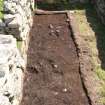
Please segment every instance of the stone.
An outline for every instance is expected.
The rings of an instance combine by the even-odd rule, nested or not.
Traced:
[[[1,29],[2,34],[3,32],[6,33],[11,34],[17,38],[17,40],[25,40],[27,38],[27,34],[29,34],[30,28],[32,25],[32,12],[34,4],[34,0],[4,0],[4,22],[6,23],[0,25],[5,25],[4,29],[6,30],[4,31],[5,30],[2,31]]]
[[[4,16],[4,20],[11,19],[15,17],[14,15],[10,14],[5,14]]]
[[[17,10],[15,9],[16,5],[16,3],[12,2],[11,2],[4,0],[4,11],[7,12],[12,13],[10,14],[15,14]]]
[[[6,46],[7,48],[7,45],[10,49],[11,47],[14,48],[16,47],[16,39],[11,35],[6,35],[0,34],[0,45]]]
[[[8,27],[11,28],[19,28],[19,26],[18,22],[19,22],[15,17],[10,23],[9,21]]]
[[[53,64],[54,68],[58,68],[58,65],[55,64],[54,66]]]
[[[6,26],[4,22],[0,19],[0,27],[4,28]]]
[[[9,24],[13,19],[14,18],[11,18],[3,21],[5,21],[5,24]]]
[[[5,83],[7,79],[6,77],[9,73],[9,67],[8,66],[4,64],[0,64],[0,88],[2,88]]]
[[[51,23],[49,26],[50,29],[53,29],[54,27]]]
[[[21,55],[18,50],[16,44],[16,39],[11,35],[2,35],[1,33],[0,38],[0,105],[19,105],[20,100],[21,102],[22,96],[22,91],[23,75],[23,69],[25,68],[25,64],[23,58],[22,59]]]
[[[60,30],[56,30],[56,33],[60,33]]]
[[[67,89],[65,88],[64,87],[63,92],[67,92]]]
[[[11,105],[11,103],[10,103],[8,98],[5,96],[1,96],[0,94],[0,105]]]

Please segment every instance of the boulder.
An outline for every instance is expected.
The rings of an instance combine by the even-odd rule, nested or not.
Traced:
[[[23,76],[23,72],[25,65],[24,61],[19,52],[16,45],[16,39],[12,37],[14,36],[8,35],[4,35],[0,34],[0,105],[19,105],[20,100],[21,102],[22,94],[22,90]]]

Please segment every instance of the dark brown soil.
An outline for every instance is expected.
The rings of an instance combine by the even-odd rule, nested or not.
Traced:
[[[21,104],[22,105],[89,105],[88,100],[84,91],[83,88],[80,76],[79,69],[79,62],[77,54],[75,45],[71,36],[71,34],[67,20],[67,18],[66,14],[56,14],[52,15],[35,15],[34,18],[34,22],[30,35],[29,47],[27,57],[27,69],[25,72],[24,82],[23,91],[23,98]]]

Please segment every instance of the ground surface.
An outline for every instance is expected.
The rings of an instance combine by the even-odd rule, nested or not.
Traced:
[[[75,45],[72,39],[71,34],[69,27],[69,25],[67,22],[67,18],[65,14],[60,14],[62,15],[40,15],[34,16],[34,22],[30,35],[29,47],[28,51],[27,64],[27,69],[25,72],[24,84],[23,89],[23,98],[21,104],[22,105],[89,105],[88,102],[87,98],[82,85],[79,70],[79,63]]]

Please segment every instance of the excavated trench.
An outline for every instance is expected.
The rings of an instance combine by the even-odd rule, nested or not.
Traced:
[[[29,46],[27,54],[27,68],[25,72],[25,74],[23,86],[23,98],[21,102],[21,105],[89,105],[89,101],[84,89],[80,74],[79,65],[79,61],[77,53],[75,44],[73,40],[72,35],[66,14],[51,14],[49,15],[35,15],[34,18],[34,23],[32,28],[30,32],[29,41]]]

